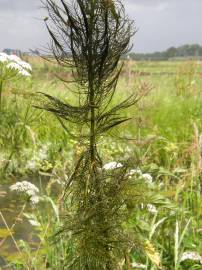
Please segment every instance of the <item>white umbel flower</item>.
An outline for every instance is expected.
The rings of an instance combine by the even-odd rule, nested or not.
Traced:
[[[34,206],[38,204],[40,200],[39,196],[34,195],[36,196],[31,196],[30,199],[31,204]]]
[[[28,196],[30,191],[34,194],[37,194],[39,191],[39,189],[33,184],[27,181],[21,181],[23,182],[18,182],[10,186],[10,190],[12,191],[16,191],[18,193],[27,193],[28,191]]]
[[[26,77],[30,77],[31,75],[29,72],[23,69],[21,70],[20,70],[18,74],[23,76]]]
[[[14,55],[8,55],[8,59],[11,61],[17,62],[15,63],[21,62],[21,60],[18,56]]]
[[[23,68],[17,63],[12,62],[10,63],[6,66],[8,69],[14,70],[20,72],[24,71],[23,70]]]
[[[16,75],[15,73],[16,77],[18,75],[25,77],[29,77],[32,75],[27,71],[32,71],[32,68],[30,64],[26,62],[21,60],[18,56],[14,55],[8,55],[4,53],[0,53],[0,64],[6,64],[6,69],[9,70],[15,71]]]
[[[146,265],[134,262],[132,264],[132,268],[142,269],[146,269]]]
[[[10,186],[10,191],[15,192],[20,195],[22,195],[27,196],[32,205],[34,205],[38,204],[39,200],[39,198],[37,194],[39,193],[39,189],[33,184],[29,182],[25,181],[21,181],[23,182],[18,182],[15,184]]]
[[[141,170],[138,168],[136,169],[131,169],[128,174],[128,176],[131,176],[136,175],[141,176],[142,174]]]
[[[27,70],[32,71],[32,68],[30,64],[24,61],[21,61],[17,63],[23,68]]]
[[[103,166],[104,171],[105,170],[113,170],[118,168],[122,168],[124,166],[120,163],[116,162],[110,162],[106,164]]]
[[[41,225],[39,222],[33,219],[29,219],[29,223],[34,227],[40,227]]]
[[[4,63],[8,62],[8,60],[6,54],[2,53],[0,53],[0,63]]]
[[[181,257],[180,262],[182,262],[186,260],[198,261],[201,265],[202,263],[202,257],[199,253],[191,251],[186,251],[188,252],[184,252]]]
[[[147,204],[147,209],[150,213],[155,214],[158,212],[156,207],[152,204]]]
[[[141,176],[145,181],[146,183],[151,184],[152,184],[153,180],[153,178],[150,174],[146,173],[147,174],[142,174],[142,176]]]
[[[1,51],[0,56],[4,57],[8,60],[9,59],[7,54],[2,52]]]

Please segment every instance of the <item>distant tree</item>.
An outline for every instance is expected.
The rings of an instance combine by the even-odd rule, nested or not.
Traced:
[[[132,59],[141,60],[167,60],[171,58],[180,57],[184,58],[189,57],[202,57],[202,48],[200,45],[196,44],[192,44],[192,45],[187,44],[176,48],[175,47],[171,47],[166,50],[166,51],[150,53],[142,54],[136,54],[132,53],[131,56]]]
[[[167,50],[165,53],[168,58],[175,57],[176,57],[177,53],[177,49],[174,47],[172,47],[168,49]]]

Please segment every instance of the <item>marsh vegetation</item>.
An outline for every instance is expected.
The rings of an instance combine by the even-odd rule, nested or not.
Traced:
[[[194,61],[136,62],[129,59],[120,61],[120,56],[127,51],[131,33],[130,24],[124,25],[127,20],[118,18],[112,6],[108,7],[109,15],[100,7],[86,17],[84,8],[84,22],[75,26],[74,18],[66,12],[74,30],[73,40],[76,50],[73,54],[76,65],[72,69],[64,56],[65,49],[50,28],[48,29],[53,40],[52,50],[56,59],[49,62],[37,57],[25,57],[24,61],[0,54],[0,91],[1,97],[0,120],[0,265],[3,269],[25,269],[122,270],[139,269],[192,270],[201,269],[202,261],[201,183],[202,165],[202,63]],[[56,14],[59,19],[59,27],[65,22],[52,2],[48,0],[49,15]],[[79,35],[83,38],[82,46],[87,46],[88,52],[81,57],[84,48],[79,46],[80,42]],[[93,23],[94,18],[100,23],[104,17],[104,29]],[[96,31],[101,33],[96,38],[92,38]],[[67,36],[72,41],[72,33],[67,32]],[[120,43],[114,44],[118,35]],[[90,31],[89,36],[84,35],[86,30]],[[100,42],[100,35],[106,38]],[[120,27],[121,31],[114,33]]]
[[[143,83],[150,84],[151,91],[134,107],[125,112],[126,115],[133,115],[132,119],[115,130],[99,143],[104,163],[115,162],[123,163],[130,157],[131,166],[136,172],[137,181],[145,181],[140,175],[149,174],[152,178],[146,184],[152,189],[158,190],[159,200],[148,202],[156,207],[149,210],[144,206],[144,189],[140,195],[143,204],[138,205],[131,218],[125,226],[129,226],[131,231],[137,228],[140,233],[148,240],[158,254],[159,259],[166,269],[201,269],[200,261],[190,260],[179,262],[182,254],[189,251],[201,254],[201,132],[202,126],[201,115],[202,101],[201,92],[202,66],[200,62],[132,62],[126,64],[119,81],[117,93],[115,97],[117,101],[141,89]],[[3,107],[1,117],[1,184],[0,201],[2,217],[0,234],[1,238],[1,265],[8,265],[7,270],[15,265],[16,269],[60,269],[60,264],[66,256],[66,243],[61,240],[57,245],[50,245],[51,237],[60,227],[64,209],[61,198],[62,191],[66,181],[70,177],[74,162],[81,151],[80,144],[68,135],[54,116],[44,111],[40,111],[33,107],[35,103],[33,96],[38,90],[55,96],[65,101],[66,99],[74,101],[74,95],[68,91],[62,82],[58,81],[54,75],[72,77],[69,72],[54,65],[35,57],[27,59],[32,66],[33,70],[32,77],[22,83],[15,81],[9,82],[4,89],[3,98]],[[33,183],[39,188],[40,202],[35,209],[28,204],[24,209],[25,200],[11,193],[9,186],[19,181],[28,181]],[[149,258],[147,253],[136,249],[131,252],[131,262],[147,265],[147,269],[157,269]],[[127,70],[128,65],[131,69],[129,81]],[[156,252],[150,247],[153,257]],[[12,229],[12,235],[8,228]]]

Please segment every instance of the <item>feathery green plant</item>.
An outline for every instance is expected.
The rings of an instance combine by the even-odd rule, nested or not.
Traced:
[[[109,106],[114,95],[116,87],[123,65],[119,64],[120,57],[128,51],[131,37],[135,33],[133,24],[125,14],[124,5],[118,0],[84,0],[69,1],[61,0],[57,3],[52,0],[43,1],[50,17],[45,20],[52,41],[50,50],[59,65],[72,68],[73,82],[76,87],[75,93],[78,97],[78,103],[74,105],[64,102],[44,93],[45,98],[44,109],[54,113],[64,128],[70,133],[67,129],[64,119],[82,128],[82,134],[71,134],[80,141],[82,137],[82,152],[77,161],[75,169],[66,186],[65,194],[69,204],[69,209],[61,233],[65,234],[71,244],[65,265],[66,269],[82,270],[115,270],[123,259],[126,251],[130,249],[131,242],[122,225],[127,215],[126,206],[127,196],[130,192],[131,179],[128,174],[125,166],[108,171],[103,168],[102,160],[98,152],[97,145],[102,135],[114,127],[130,119],[120,116],[120,111],[128,108],[137,102],[137,97],[133,94],[125,100],[111,108]]]

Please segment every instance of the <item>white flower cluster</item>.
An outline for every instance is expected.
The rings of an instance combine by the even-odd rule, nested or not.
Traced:
[[[151,204],[147,204],[147,208],[148,212],[152,213],[150,214],[154,214],[158,213],[158,211],[155,205]]]
[[[38,197],[39,190],[35,185],[31,183],[26,181],[21,181],[23,182],[18,182],[10,186],[10,191],[11,191],[15,192],[20,195],[24,195],[28,198],[32,205],[35,205],[39,203],[39,195]]]
[[[31,76],[30,72],[32,71],[32,68],[30,64],[26,62],[21,60],[18,56],[14,55],[8,55],[4,53],[0,53],[0,65],[4,65],[6,70],[14,71],[16,74],[17,75],[23,76],[25,77],[29,77]]]
[[[135,175],[140,179],[143,179],[148,185],[152,185],[153,181],[153,178],[150,174],[146,173],[142,173],[142,171],[138,168],[136,169],[131,169],[128,174],[129,177],[131,177]],[[158,213],[158,211],[155,205],[151,204],[147,204],[146,207],[149,213],[154,214]],[[144,205],[142,205],[142,208],[144,208]]]
[[[202,263],[202,257],[199,253],[191,251],[186,251],[188,252],[184,252],[181,257],[180,262],[182,262],[186,260],[198,261],[201,265]]]
[[[103,166],[104,171],[105,170],[112,170],[120,168],[124,167],[123,166],[121,163],[115,162],[110,162],[106,164]]]
[[[146,173],[142,173],[142,171],[138,168],[136,169],[131,169],[128,174],[131,178],[134,174],[135,175],[139,178],[143,179],[147,184],[152,184],[153,182],[153,178],[150,174]]]
[[[127,175],[130,179],[133,176],[137,176],[138,179],[143,179],[145,182],[146,183],[150,185],[153,183],[153,178],[150,174],[146,173],[142,173],[142,171],[138,168],[136,169],[131,169],[128,173]],[[106,163],[103,167],[104,170],[113,170],[124,167],[122,166],[124,165],[118,162],[113,161],[113,162]],[[149,213],[154,214],[158,213],[158,211],[154,204],[147,204],[146,206]],[[144,204],[143,207],[144,209]]]
[[[138,176],[142,175],[142,173],[140,169],[139,168],[137,169],[131,169],[128,174],[128,176],[138,175]]]
[[[132,268],[142,269],[146,269],[146,265],[134,262],[132,264]]]
[[[153,177],[149,174],[145,173],[147,174],[142,174],[142,176],[141,176],[147,184],[152,184],[153,182]]]
[[[34,227],[40,227],[41,225],[38,221],[33,219],[29,219],[29,223]]]
[[[0,53],[0,64],[3,63],[7,62],[8,60],[8,56],[7,58],[8,55],[4,53]]]
[[[6,67],[9,69],[12,69],[17,71],[20,72],[21,72],[22,69],[20,65],[14,62],[10,62],[9,65],[8,63]]]
[[[135,175],[142,179],[148,184],[152,184],[153,182],[153,178],[150,174],[146,173],[142,173],[142,171],[138,168],[136,169],[131,169],[128,174],[129,177],[131,177]],[[118,162],[113,161],[113,162],[106,163],[103,167],[104,170],[114,170],[120,168],[124,167],[122,166],[124,165]]]

